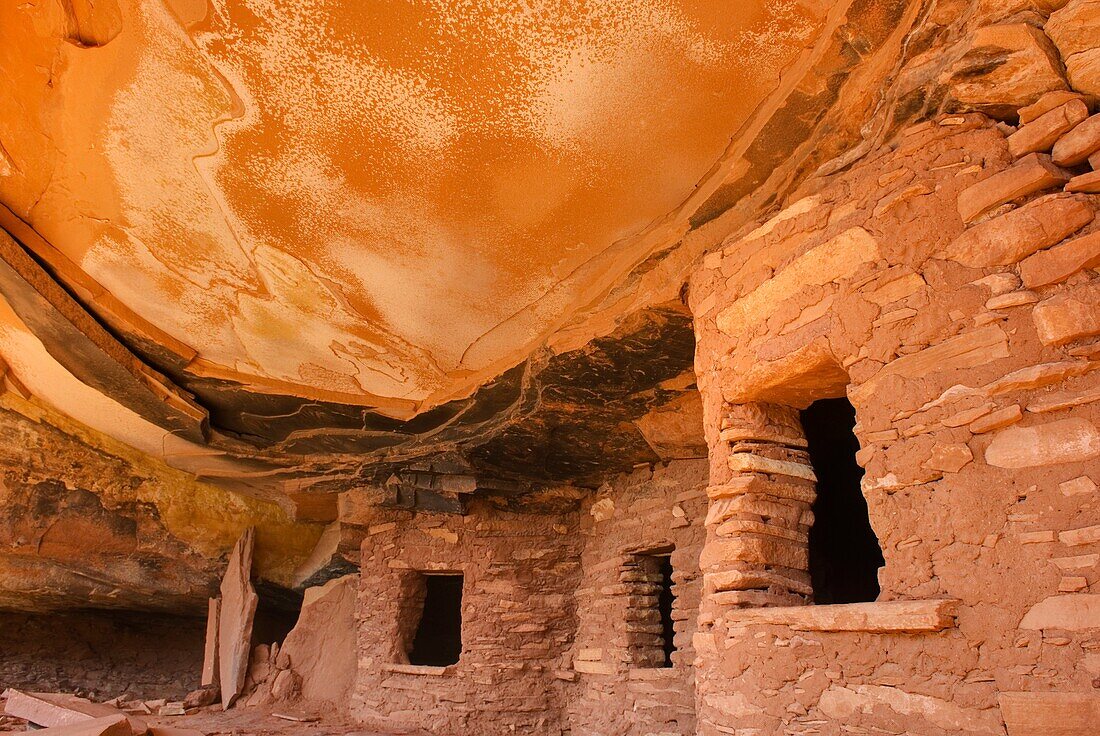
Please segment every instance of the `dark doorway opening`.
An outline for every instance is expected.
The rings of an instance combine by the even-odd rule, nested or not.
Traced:
[[[880,593],[877,572],[884,563],[882,552],[869,520],[868,509],[860,485],[864,470],[855,462],[859,444],[854,432],[856,420],[854,406],[845,398],[818,400],[800,414],[808,443],[811,462],[818,479],[816,500],[813,506],[814,520],[809,536],[809,570],[816,604],[847,603],[874,601]]]
[[[281,644],[296,624],[300,615],[303,598],[301,594],[274,585],[258,582],[255,587],[258,598],[258,603],[253,622],[252,644],[270,644],[274,642]]]
[[[463,579],[462,574],[425,574],[424,579],[424,604],[408,658],[411,665],[448,666],[458,662],[462,648],[461,635],[461,610]]]
[[[673,667],[672,653],[676,651],[674,640],[674,625],[672,615],[674,600],[672,575],[673,571],[670,555],[657,556],[661,587],[658,598],[658,607],[662,629],[663,667]]]

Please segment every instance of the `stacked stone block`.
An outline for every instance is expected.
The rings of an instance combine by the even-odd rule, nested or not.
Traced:
[[[745,607],[806,604],[812,593],[808,571],[808,534],[813,518],[810,508],[815,497],[815,481],[797,411],[787,407],[763,403],[729,405],[724,418],[719,440],[726,446],[729,481],[708,487],[707,541],[701,557],[707,605]]]

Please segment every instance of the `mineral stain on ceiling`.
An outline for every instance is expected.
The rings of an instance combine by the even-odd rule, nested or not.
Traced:
[[[660,244],[650,236],[711,172],[741,125],[779,84],[781,73],[815,40],[830,3],[814,0],[579,2],[575,3],[348,0],[115,0],[6,4],[1,23],[5,108],[20,113],[0,116],[0,200],[102,293],[90,301],[116,329],[150,336],[183,358],[192,375],[227,379],[264,391],[363,405],[406,417],[463,395],[517,363]]]

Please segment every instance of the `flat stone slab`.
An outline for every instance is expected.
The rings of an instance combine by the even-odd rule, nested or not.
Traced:
[[[749,625],[783,625],[795,630],[807,631],[895,633],[932,632],[954,627],[959,602],[951,599],[895,601],[828,605],[760,608],[731,611],[725,614],[725,619],[730,626]]]
[[[147,724],[141,719],[127,715],[118,709],[107,705],[92,702],[86,699],[67,694],[59,693],[24,692],[9,688],[5,709],[5,713],[45,727],[72,726],[103,718],[120,717],[128,724],[126,733],[143,734],[148,730]]]
[[[131,725],[123,714],[90,719],[79,723],[51,727],[32,732],[46,736],[132,736]]]

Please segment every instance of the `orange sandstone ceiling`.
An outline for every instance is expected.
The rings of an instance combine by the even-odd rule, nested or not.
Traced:
[[[190,372],[410,414],[459,395],[517,363],[652,252],[675,241],[682,206],[715,169],[738,129],[780,84],[780,75],[816,40],[829,0],[523,2],[438,0],[53,0],[0,6],[0,201],[50,245],[56,271],[77,275],[96,302],[187,358]]]

